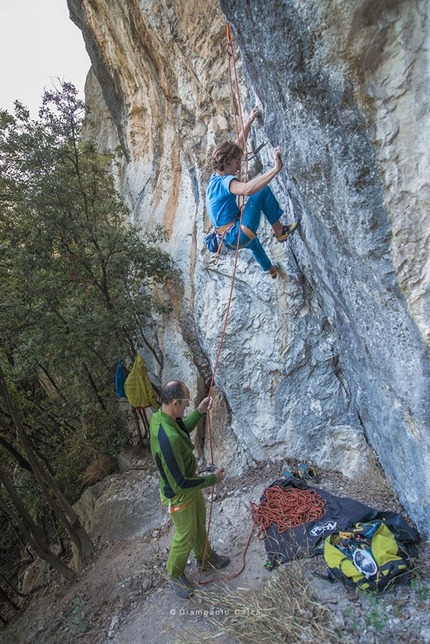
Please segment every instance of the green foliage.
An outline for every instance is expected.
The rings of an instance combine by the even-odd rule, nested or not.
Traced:
[[[76,596],[73,600],[72,605],[73,607],[71,611],[71,626],[67,628],[65,632],[67,640],[77,637],[81,634],[85,633],[88,629],[88,619],[85,602],[82,598]]]
[[[0,358],[13,402],[18,408],[31,444],[55,476],[71,501],[75,500],[81,475],[95,452],[113,457],[129,437],[122,417],[118,413],[114,388],[114,372],[118,357],[133,359],[152,313],[166,310],[163,302],[154,293],[154,285],[167,279],[172,267],[170,256],[157,247],[165,233],[159,229],[145,236],[129,223],[129,212],[115,188],[112,176],[113,156],[99,154],[93,142],[81,140],[85,111],[72,85],[64,82],[57,90],[45,93],[38,120],[31,120],[27,108],[16,102],[14,114],[0,110]],[[20,446],[16,443],[14,427],[5,405],[0,401],[0,452],[13,469],[19,460]],[[22,494],[36,494],[26,473]]]
[[[378,597],[372,593],[363,591],[366,596],[367,596],[370,607],[364,617],[364,621],[367,628],[372,626],[377,633],[384,629],[384,625],[388,620],[385,607],[382,603],[378,603]]]
[[[421,603],[425,603],[429,596],[429,590],[427,586],[423,583],[421,579],[417,578],[411,579],[411,586],[415,591]]]

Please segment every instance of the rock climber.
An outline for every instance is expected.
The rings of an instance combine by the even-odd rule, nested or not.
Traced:
[[[175,526],[175,530],[166,566],[172,586],[177,595],[185,599],[193,595],[193,586],[183,573],[190,553],[193,549],[199,568],[205,570],[224,568],[230,563],[230,559],[215,552],[207,541],[205,505],[202,490],[221,482],[225,476],[225,468],[219,468],[204,476],[196,475],[196,459],[193,453],[194,447],[189,435],[193,431],[204,414],[211,408],[213,398],[205,397],[190,415],[183,420],[182,417],[190,402],[190,393],[188,387],[181,381],[174,380],[165,384],[161,393],[161,408],[152,415],[150,426],[150,445],[152,454],[160,475],[160,492],[161,502],[168,510]]]
[[[248,248],[263,270],[273,278],[277,277],[278,265],[270,261],[257,236],[257,232],[262,212],[272,227],[278,242],[285,242],[289,236],[297,228],[297,222],[290,224],[284,224],[279,220],[283,212],[268,185],[283,167],[280,148],[274,148],[274,165],[271,170],[246,182],[239,181],[237,175],[241,166],[241,159],[252,123],[259,114],[259,107],[254,107],[236,142],[225,141],[217,145],[212,155],[212,167],[214,171],[207,184],[206,199],[207,212],[212,224],[228,249],[235,250],[240,227],[240,248]],[[240,226],[237,196],[247,197],[242,217],[242,223]]]

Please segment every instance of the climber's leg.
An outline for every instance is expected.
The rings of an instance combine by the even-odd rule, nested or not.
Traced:
[[[247,227],[256,234],[260,220],[262,211],[268,221],[273,227],[279,222],[280,230],[274,230],[275,234],[282,232],[282,225],[279,221],[283,211],[280,207],[278,202],[269,187],[267,186],[255,194],[250,196],[247,201],[244,210],[242,218],[242,224]]]
[[[254,258],[258,263],[263,271],[268,271],[272,267],[272,263],[268,257],[261,243],[257,236],[245,247],[251,251]]]

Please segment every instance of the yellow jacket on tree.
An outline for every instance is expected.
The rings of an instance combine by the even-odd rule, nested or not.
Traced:
[[[157,401],[145,366],[145,362],[142,356],[138,354],[134,363],[132,369],[125,382],[124,387],[126,396],[131,406],[135,408],[145,408],[151,406],[158,410],[159,405]]]

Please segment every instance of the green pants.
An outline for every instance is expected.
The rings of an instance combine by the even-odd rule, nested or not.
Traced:
[[[190,552],[193,550],[196,559],[200,561],[204,559],[207,535],[206,528],[206,510],[202,491],[200,490],[175,498],[175,502],[172,505],[171,510],[182,505],[187,504],[183,508],[177,511],[171,511],[170,515],[173,521],[175,528],[175,533],[173,537],[168,559],[166,565],[169,575],[174,578],[178,577],[184,572]],[[212,552],[209,542],[206,551],[206,558],[210,556]],[[166,505],[167,499],[162,498],[163,505]]]

